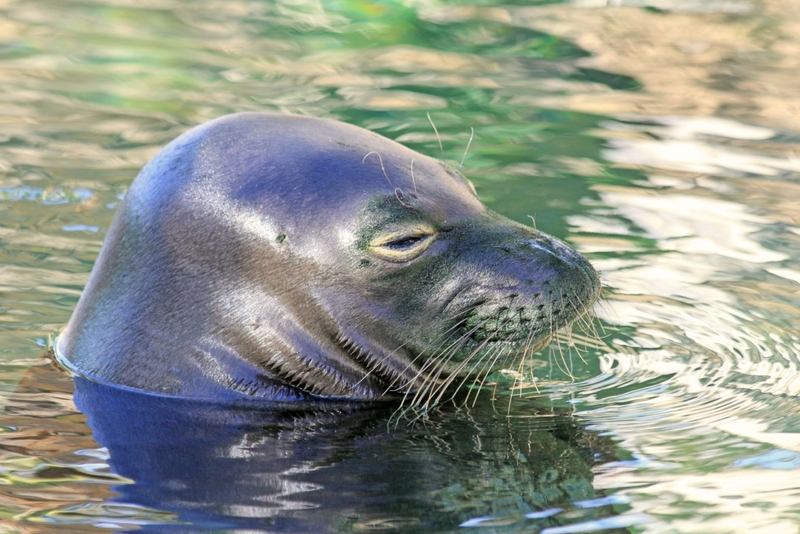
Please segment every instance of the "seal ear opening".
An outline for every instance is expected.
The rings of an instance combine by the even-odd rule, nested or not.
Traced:
[[[402,263],[410,261],[424,253],[435,240],[437,233],[430,225],[415,225],[378,236],[369,243],[369,251],[375,256],[381,259],[395,263]]]

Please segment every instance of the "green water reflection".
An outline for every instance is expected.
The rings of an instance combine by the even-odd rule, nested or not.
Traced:
[[[592,325],[585,325],[517,370],[491,377],[466,429],[456,409],[433,417],[450,438],[474,444],[453,450],[432,445],[436,432],[406,440],[378,432],[399,455],[427,459],[421,465],[465,474],[432,476],[430,486],[386,505],[390,515],[366,506],[333,526],[341,530],[420,530],[421,513],[429,530],[515,531],[792,532],[798,529],[799,440],[800,294],[800,13],[790,0],[633,0],[394,2],[119,0],[70,1],[0,0],[0,405],[0,527],[12,531],[75,528],[80,532],[138,525],[154,531],[188,521],[172,508],[117,499],[111,488],[128,482],[110,470],[108,452],[98,445],[72,400],[71,382],[61,375],[36,372],[48,343],[70,317],[117,205],[137,171],[164,144],[193,125],[235,111],[273,111],[334,118],[362,126],[462,168],[489,206],[512,218],[570,241],[600,269],[607,295]],[[583,439],[575,487],[564,470],[551,500],[534,485],[539,476],[563,464],[547,458],[536,473],[519,468],[520,456],[541,449],[553,453]],[[555,413],[563,424],[559,435],[539,431]],[[523,440],[519,420],[544,417]],[[327,465],[346,477],[348,463],[338,456]],[[265,531],[279,515],[274,508],[262,518]],[[332,495],[321,482],[312,500]]]

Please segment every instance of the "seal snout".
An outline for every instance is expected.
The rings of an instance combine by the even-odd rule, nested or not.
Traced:
[[[587,309],[597,300],[600,290],[600,282],[596,271],[586,258],[564,242],[542,233],[537,233],[538,235],[525,239],[524,242],[533,254],[532,262],[544,262],[550,264],[551,277],[547,278],[553,280],[556,285],[567,285],[570,291]]]
[[[479,247],[471,240],[463,245],[475,262],[475,274],[468,286],[462,285],[447,300],[445,315],[453,318],[451,325],[460,341],[462,349],[451,357],[451,362],[460,362],[455,373],[485,371],[504,365],[522,355],[537,351],[547,343],[557,331],[568,326],[591,308],[599,296],[599,280],[589,261],[565,243],[532,229],[509,224],[503,224],[484,229]]]

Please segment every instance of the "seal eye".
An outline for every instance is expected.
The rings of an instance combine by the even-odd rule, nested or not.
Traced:
[[[387,243],[382,246],[394,250],[398,251],[409,250],[416,246],[420,241],[424,240],[426,236],[405,236]]]
[[[421,255],[433,242],[437,234],[431,227],[423,226],[417,226],[379,236],[370,243],[370,252],[377,257],[391,262],[400,263],[409,261]]]

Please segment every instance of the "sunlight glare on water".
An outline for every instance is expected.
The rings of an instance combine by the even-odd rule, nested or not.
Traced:
[[[800,14],[791,0],[632,0],[388,2],[121,0],[0,0],[0,529],[11,531],[231,531],[578,532],[796,532],[800,525],[800,210]],[[466,406],[446,406],[411,426],[378,409],[315,413],[228,409],[137,397],[85,383],[74,398],[72,380],[48,366],[46,348],[70,317],[118,204],[141,166],[174,137],[200,122],[237,111],[272,111],[338,119],[376,131],[425,154],[460,165],[491,209],[568,241],[590,258],[603,279],[605,300],[596,307],[595,318],[524,364],[490,378]]]
[[[752,189],[763,189],[757,180],[780,177],[794,181],[795,159],[718,148],[731,140],[770,140],[778,133],[729,121],[670,120],[658,120],[658,141],[624,140],[606,151],[605,158],[624,164],[646,165],[650,176],[636,184],[640,188],[597,186],[600,217],[589,215],[567,217],[577,231],[649,242],[650,247],[631,246],[629,250],[646,253],[595,262],[612,294],[601,312],[605,322],[636,331],[624,340],[614,339],[620,352],[603,354],[599,363],[605,380],[592,379],[590,388],[580,383],[572,386],[584,407],[577,412],[592,421],[592,427],[622,437],[626,448],[641,457],[639,470],[603,466],[595,482],[603,487],[636,487],[623,493],[658,500],[660,505],[632,505],[632,510],[677,514],[673,526],[683,532],[738,532],[745,521],[749,531],[790,531],[796,529],[795,496],[800,477],[787,475],[800,467],[796,396],[800,390],[798,318],[796,276],[797,257],[774,249],[774,237],[796,232],[783,215],[742,203]],[[691,139],[699,135],[714,135],[698,148],[675,149],[674,139]],[[677,520],[683,501],[693,502],[693,520]],[[653,131],[648,125],[638,128],[628,125],[611,131]],[[671,170],[695,174],[684,178],[669,175]],[[797,191],[796,184],[788,182],[784,189]],[[591,250],[602,250],[597,242]],[[769,287],[774,296],[764,294]]]

